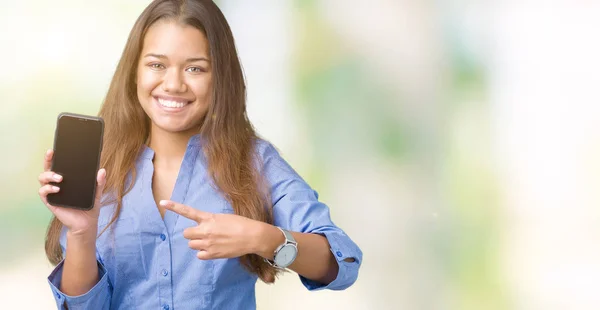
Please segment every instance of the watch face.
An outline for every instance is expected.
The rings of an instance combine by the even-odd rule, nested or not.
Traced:
[[[296,257],[297,253],[297,248],[294,246],[290,244],[286,245],[282,248],[280,250],[275,257],[274,261],[278,266],[282,267],[286,267],[292,263]]]

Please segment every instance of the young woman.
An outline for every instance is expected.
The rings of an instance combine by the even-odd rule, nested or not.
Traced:
[[[49,205],[46,196],[61,189],[48,183],[61,181],[62,177],[50,171],[53,152],[49,149],[44,158],[44,171],[40,175],[40,197],[54,215],[48,230],[46,248],[47,257],[57,267],[48,278],[59,309],[255,309],[255,280],[273,283],[279,272],[288,268],[298,273],[302,282],[309,290],[325,289],[342,290],[355,283],[363,254],[355,243],[331,221],[328,207],[318,201],[317,195],[281,157],[272,145],[258,137],[247,117],[245,103],[245,84],[230,28],[218,7],[211,0],[156,0],[147,7],[134,25],[99,114],[105,120],[105,133],[95,208],[87,212]]]

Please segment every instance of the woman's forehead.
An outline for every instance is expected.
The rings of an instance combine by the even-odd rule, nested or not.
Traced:
[[[144,37],[141,54],[143,56],[149,53],[157,55],[161,55],[167,58],[179,58],[183,59],[198,58],[208,58],[209,46],[208,41],[202,31],[192,26],[183,24],[169,20],[159,21],[150,26]]]

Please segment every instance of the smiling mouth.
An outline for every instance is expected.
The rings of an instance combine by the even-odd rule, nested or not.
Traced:
[[[156,98],[159,105],[165,108],[178,109],[182,108],[192,102],[189,101],[183,101],[169,100],[161,98]]]

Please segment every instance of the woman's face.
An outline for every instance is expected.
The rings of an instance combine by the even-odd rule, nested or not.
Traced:
[[[172,21],[159,21],[152,25],[148,30],[145,37],[137,71],[137,95],[142,108],[152,121],[152,130],[162,130],[174,133],[196,132],[201,121],[206,113],[211,99],[212,77],[208,43],[204,34],[196,28],[189,26],[184,26]]]

